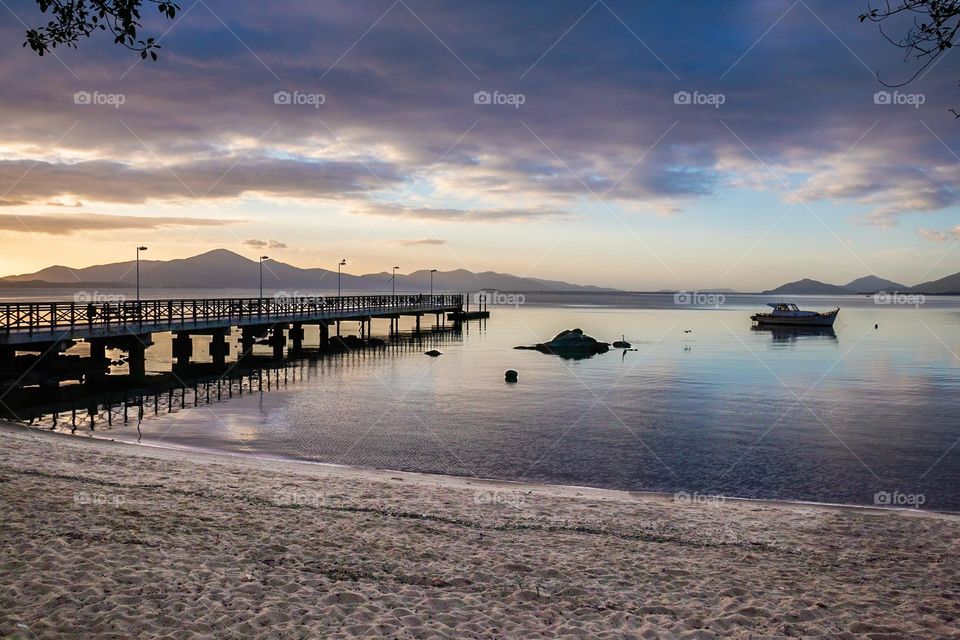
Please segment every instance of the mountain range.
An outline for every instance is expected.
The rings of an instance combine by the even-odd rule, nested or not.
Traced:
[[[833,295],[870,294],[880,292],[895,293],[954,294],[960,294],[960,272],[938,280],[921,283],[912,287],[872,275],[856,279],[844,285],[836,285],[810,279],[804,279],[784,284],[779,287],[761,293],[769,295]]]
[[[145,288],[257,289],[259,285],[259,262],[225,249],[217,249],[193,257],[166,261],[140,260],[140,283]],[[0,285],[14,286],[89,285],[128,287],[136,284],[136,261],[127,261],[80,268],[52,266],[33,273],[16,275],[0,278]],[[463,292],[485,289],[512,291],[614,291],[605,288],[572,284],[567,282],[524,277],[487,271],[476,273],[463,269],[439,272],[433,273],[435,290]],[[270,259],[263,264],[263,283],[265,291],[337,290],[337,272],[320,268],[301,268]],[[391,290],[391,275],[388,271],[363,275],[341,274],[342,291],[387,292]],[[406,274],[396,274],[396,292],[425,292],[430,288],[430,270],[421,270]]]
[[[192,257],[165,261],[140,260],[141,285],[145,288],[256,289],[260,283],[258,262],[225,249],[217,249]],[[126,261],[80,268],[52,266],[36,272],[0,278],[0,287],[133,287],[136,281],[136,261]],[[433,273],[435,291],[467,292],[479,290],[573,292],[609,292],[617,289],[511,275],[489,271],[476,273],[463,269]],[[937,294],[960,294],[960,272],[938,280],[923,283],[912,287],[875,276],[866,276],[840,285],[805,278],[761,293],[771,295],[841,295],[889,292]],[[321,268],[301,268],[270,259],[264,263],[263,273],[264,287],[268,292],[333,290],[337,289],[337,272]],[[341,273],[343,292],[386,292],[391,290],[390,272],[359,275]],[[397,274],[396,288],[397,292],[422,292],[430,289],[430,270],[420,270],[407,274]]]

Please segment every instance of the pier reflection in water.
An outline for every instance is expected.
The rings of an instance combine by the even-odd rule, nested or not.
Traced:
[[[136,426],[139,435],[142,420],[219,403],[251,395],[297,387],[327,373],[335,363],[339,366],[386,359],[406,354],[413,355],[448,344],[461,342],[466,325],[457,323],[415,333],[399,331],[391,334],[385,339],[372,339],[367,344],[348,339],[340,350],[305,349],[285,360],[277,361],[269,357],[257,356],[219,366],[203,363],[181,366],[174,364],[166,371],[140,378],[123,375],[110,375],[99,379],[94,387],[83,384],[67,384],[57,388],[30,386],[11,389],[0,406],[0,417],[32,427],[78,434],[104,432],[115,428]],[[486,323],[476,322],[473,330],[483,330]]]

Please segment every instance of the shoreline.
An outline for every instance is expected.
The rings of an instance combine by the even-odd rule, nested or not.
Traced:
[[[276,464],[278,470],[318,467],[342,470],[344,476],[381,479],[385,476],[403,476],[407,479],[419,479],[426,484],[438,484],[455,487],[460,482],[470,486],[487,485],[494,487],[510,486],[519,490],[528,489],[551,495],[570,495],[615,498],[628,501],[637,497],[676,501],[679,493],[723,502],[742,503],[786,507],[805,507],[838,511],[851,510],[882,513],[890,512],[918,516],[942,516],[960,519],[960,511],[909,508],[861,504],[822,502],[797,499],[757,498],[680,491],[672,493],[658,491],[617,489],[584,485],[569,485],[553,483],[411,471],[332,463],[274,456],[248,454],[195,447],[132,442],[98,435],[77,436],[60,432],[40,430],[0,419],[0,432],[22,430],[76,440],[163,451],[201,458],[210,457],[231,460],[249,460]]]
[[[932,512],[733,500],[705,504],[676,502],[671,495],[472,479],[146,447],[0,424],[6,446],[0,450],[0,539],[6,552],[0,563],[0,636],[15,638],[237,637],[546,638],[560,637],[743,638],[795,636],[928,638],[960,636],[960,517]]]

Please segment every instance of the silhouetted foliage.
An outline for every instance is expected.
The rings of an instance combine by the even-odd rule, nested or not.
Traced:
[[[141,26],[141,9],[143,5],[155,5],[164,18],[173,19],[180,10],[179,5],[168,0],[36,0],[42,13],[49,12],[53,18],[46,26],[27,30],[24,46],[28,46],[41,56],[60,45],[76,48],[79,38],[91,36],[96,30],[109,31],[114,37],[114,42],[140,54],[141,58],[157,60],[156,49],[161,48],[152,36],[143,40],[138,37]]]

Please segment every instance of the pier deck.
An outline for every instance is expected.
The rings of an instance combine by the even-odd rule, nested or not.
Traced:
[[[74,302],[29,302],[0,304],[0,345],[20,346],[69,340],[120,337],[158,332],[194,332],[220,329],[296,323],[308,324],[379,318],[393,318],[404,315],[416,316],[457,312],[463,309],[464,296],[460,294],[440,294],[436,295],[394,295],[270,298],[221,298],[153,300],[96,303]]]

